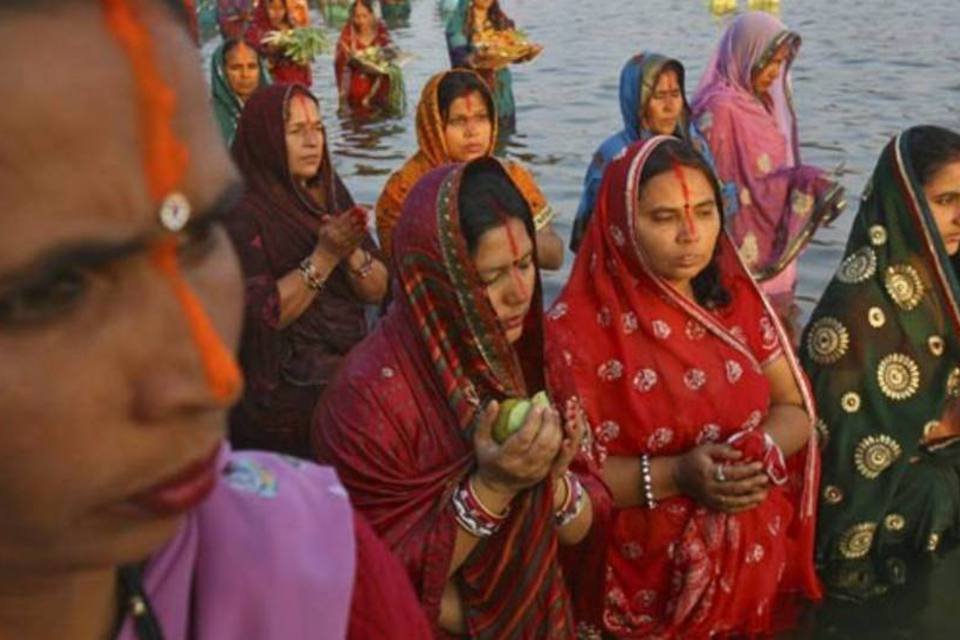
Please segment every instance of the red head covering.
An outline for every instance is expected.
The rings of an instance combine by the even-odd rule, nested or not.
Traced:
[[[652,271],[636,239],[640,181],[647,159],[669,138],[661,136],[632,145],[606,170],[592,223],[582,244],[570,279],[547,318],[551,351],[561,354],[550,369],[572,367],[577,388],[595,434],[595,458],[679,455],[702,443],[725,440],[734,433],[759,427],[770,406],[770,388],[761,367],[783,355],[787,356],[812,418],[812,401],[783,331],[722,231],[717,261],[723,284],[732,295],[731,305],[711,311],[686,298]],[[592,598],[582,616],[596,622],[605,603],[604,624],[614,634],[661,634],[665,637],[705,638],[708,630],[763,632],[768,628],[774,597],[785,591],[818,592],[811,556],[817,465],[816,447],[808,447],[807,466],[795,459],[793,481],[785,489],[775,488],[759,508],[732,517],[705,510],[688,497],[672,497],[653,510],[637,507],[617,511],[607,558],[606,603]],[[796,546],[798,562],[781,582],[777,576]],[[744,563],[744,554],[759,544],[764,562]],[[579,571],[602,571],[580,565]]]

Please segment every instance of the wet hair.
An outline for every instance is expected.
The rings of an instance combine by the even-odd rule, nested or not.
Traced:
[[[719,182],[704,158],[687,143],[677,140],[669,140],[660,144],[651,154],[645,164],[640,179],[640,190],[651,179],[661,174],[674,171],[674,167],[678,165],[701,171],[712,185],[722,228],[724,215]],[[718,261],[721,245],[718,237],[710,262],[691,282],[695,299],[702,307],[713,309],[727,307],[732,301],[732,296],[722,283]]]
[[[465,169],[458,196],[459,216],[461,230],[471,255],[475,253],[481,237],[485,233],[506,223],[509,218],[518,219],[523,223],[532,240],[536,235],[528,204],[519,191],[496,160],[485,159],[470,163]]]
[[[437,91],[438,105],[441,116],[444,122],[448,120],[450,107],[455,100],[475,92],[479,92],[483,98],[487,108],[491,123],[494,119],[495,110],[491,93],[481,78],[471,72],[453,70],[446,74],[440,82]]]
[[[910,128],[907,133],[909,161],[917,178],[923,186],[931,180],[936,173],[946,165],[960,160],[960,134],[951,130],[941,127],[928,125]]]

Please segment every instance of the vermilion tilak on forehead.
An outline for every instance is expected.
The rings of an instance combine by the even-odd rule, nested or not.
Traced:
[[[684,220],[687,226],[689,235],[696,240],[696,229],[692,217],[692,207],[689,187],[686,180],[682,165],[674,161],[673,166],[674,173],[680,183],[684,200]]]
[[[146,25],[128,0],[101,0],[107,27],[123,49],[132,67],[141,140],[143,145],[143,169],[151,197],[156,206],[181,188],[189,160],[188,148],[176,135],[173,124],[176,107],[176,94],[160,75],[152,37]],[[182,275],[178,259],[176,235],[168,234],[158,240],[150,252],[151,262],[169,284],[185,317],[194,343],[198,351],[211,394],[219,401],[227,402],[235,398],[242,384],[242,375],[231,352],[224,344],[198,298]]]

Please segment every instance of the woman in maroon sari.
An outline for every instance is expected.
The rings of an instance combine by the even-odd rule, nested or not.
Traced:
[[[541,288],[534,258],[534,229],[528,206],[498,161],[486,157],[464,165],[449,165],[428,173],[411,192],[393,238],[396,284],[393,304],[376,332],[355,349],[318,408],[313,429],[319,458],[336,466],[356,507],[406,565],[423,605],[440,634],[465,634],[472,638],[573,638],[573,628],[567,594],[557,559],[558,545],[583,544],[603,497],[594,492],[601,486],[586,475],[582,483],[566,471],[585,429],[576,400],[564,401],[564,419],[552,408],[533,408],[521,429],[499,445],[490,436],[500,400],[527,396],[548,386],[543,369]]]
[[[569,281],[547,317],[553,369],[570,371],[594,432],[593,454],[616,505],[605,554],[580,554],[570,566],[570,584],[580,586],[580,576],[605,576],[602,590],[575,589],[578,620],[619,638],[699,639],[766,636],[788,621],[792,601],[820,596],[812,560],[818,457],[813,440],[813,402],[784,332],[723,231],[718,182],[701,157],[677,139],[661,136],[632,145],[606,169],[595,212]]]
[[[227,224],[246,276],[246,319],[240,354],[247,381],[246,394],[231,416],[231,437],[236,447],[276,450],[302,456],[309,454],[309,419],[318,398],[348,351],[366,335],[365,305],[378,303],[386,291],[387,274],[366,231],[366,212],[353,206],[352,198],[332,167],[316,99],[300,85],[273,85],[254,94],[243,109],[233,146],[233,156],[246,181],[246,194]]]

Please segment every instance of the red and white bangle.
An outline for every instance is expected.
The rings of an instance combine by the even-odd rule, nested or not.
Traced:
[[[451,499],[458,524],[469,533],[477,537],[489,537],[497,531],[506,519],[509,513],[509,507],[500,514],[495,514],[482,503],[473,488],[472,478],[468,475],[453,494]]]
[[[554,515],[556,526],[560,529],[573,521],[579,516],[583,509],[585,503],[586,495],[582,485],[577,476],[568,470],[560,479],[566,486],[567,491],[565,500],[561,507],[557,509]]]

